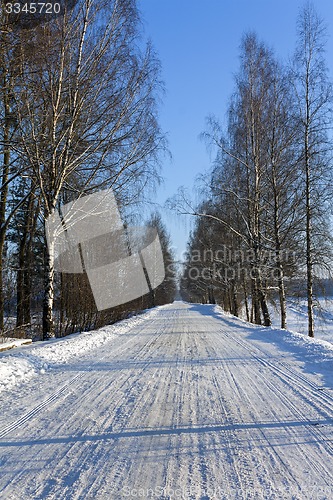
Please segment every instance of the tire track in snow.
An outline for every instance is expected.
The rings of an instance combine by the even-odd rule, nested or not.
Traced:
[[[271,370],[272,375],[276,377],[277,372],[279,375],[279,379],[283,381],[288,387],[301,397],[303,401],[308,402],[311,406],[315,408],[317,412],[327,419],[333,421],[333,398],[328,394],[324,394],[318,390],[317,386],[287,364],[287,369],[290,374],[286,373],[278,364],[273,362],[269,359],[261,357],[254,353],[254,348],[261,354],[265,353],[255,346],[249,345],[229,333],[224,332],[235,342],[249,352],[254,359],[263,366]],[[313,420],[303,415],[297,407],[291,403],[283,392],[279,391],[281,397],[285,404],[290,404],[290,406],[303,421],[306,424],[313,426],[314,424]],[[320,436],[327,445],[329,450],[333,454],[333,445],[326,441],[326,436],[318,429],[312,429],[312,432]],[[267,378],[267,382],[272,387],[276,387],[270,382]],[[313,400],[309,396],[309,391],[314,398]],[[280,389],[276,388],[277,392]]]
[[[28,422],[34,417],[38,415],[42,410],[47,409],[49,410],[51,404],[58,401],[62,397],[70,394],[69,388],[77,381],[81,380],[85,375],[85,371],[92,371],[94,363],[89,364],[91,365],[87,365],[84,372],[80,373],[68,380],[58,389],[50,394],[48,398],[41,402],[28,412],[6,426],[0,431],[0,439],[1,439],[11,432],[18,429]],[[133,341],[133,339],[129,339],[116,350],[112,352],[114,355],[118,355],[125,351],[128,347],[128,344]],[[100,362],[107,358],[108,354],[98,358]],[[135,325],[126,332],[128,333],[137,326]],[[136,333],[136,337],[140,336],[141,330]],[[111,342],[114,339],[110,339]]]
[[[63,398],[69,394],[68,390],[71,385],[77,380],[81,379],[83,376],[83,374],[79,374],[64,384],[61,388],[54,392],[46,399],[31,410],[18,419],[12,422],[3,428],[0,432],[0,439],[1,439],[13,431],[14,431],[21,427],[28,422],[34,417],[38,415],[43,409],[48,408],[53,402],[58,400],[61,396]]]
[[[289,372],[289,376],[291,381],[307,391],[308,393],[311,388],[311,393],[318,402],[318,409],[321,409],[323,405],[327,410],[332,411],[333,405],[333,396],[327,392],[324,388],[319,387],[299,371],[295,370],[290,364],[284,361],[276,360],[266,352],[258,347],[251,344],[250,346],[236,337],[230,334],[230,332],[227,334],[232,337],[235,342],[236,342],[245,349],[253,356],[257,358],[263,365],[270,365],[284,377],[287,378]],[[254,354],[254,350],[261,355]]]
[[[119,361],[120,376],[110,382],[109,388],[113,387],[112,393],[120,395],[116,398],[110,398],[110,406],[104,422],[100,424],[106,434],[111,436],[114,434],[115,438],[107,439],[107,448],[102,442],[98,442],[95,446],[89,443],[89,428],[83,435],[87,434],[87,441],[86,445],[88,449],[75,457],[79,468],[81,461],[81,456],[86,457],[93,450],[88,451],[91,447],[95,448],[94,453],[98,461],[98,473],[93,481],[90,482],[89,487],[83,489],[78,485],[78,499],[82,494],[86,498],[94,498],[96,493],[102,488],[106,478],[113,483],[115,488],[120,484],[124,473],[129,470],[130,464],[128,460],[121,458],[117,461],[111,476],[108,470],[110,465],[107,459],[112,451],[118,447],[120,439],[116,436],[121,433],[128,423],[131,413],[136,414],[139,401],[137,396],[139,383],[144,373],[149,365],[149,361],[141,362],[151,350],[163,333],[163,331],[143,343],[131,358],[131,363],[130,368],[121,369],[122,363]],[[94,384],[80,397],[85,400],[90,393],[95,394],[102,381],[98,378]],[[102,405],[105,398],[105,386],[103,391],[98,393],[99,399],[94,399],[96,405]],[[68,451],[67,449],[59,463],[59,467],[63,462],[65,467]],[[139,338],[140,334],[146,328],[142,328],[136,337]],[[75,495],[74,486],[71,490],[71,495]],[[94,429],[90,429],[90,436],[94,433]],[[73,420],[75,421],[76,417],[74,413]],[[43,491],[40,498],[43,499]],[[77,443],[73,442],[74,448]],[[130,351],[133,352],[133,345]],[[102,358],[106,359],[107,355]]]
[[[328,449],[321,448],[322,437],[310,433],[311,426],[301,419],[302,412],[310,405],[306,388],[288,389],[292,381],[275,370],[274,357],[257,351],[255,341],[242,346],[234,340],[241,340],[229,326],[223,334],[220,320],[190,310],[190,306],[175,304],[160,310],[156,318],[136,328],[124,349],[116,355],[99,348],[80,366],[73,365],[70,369],[86,370],[81,378],[74,382],[65,398],[50,403],[49,412],[40,411],[44,422],[35,417],[26,423],[25,434],[36,441],[36,446],[4,449],[13,454],[7,471],[9,479],[11,468],[15,474],[15,481],[6,490],[7,497],[40,500],[125,499],[124,488],[162,488],[164,494],[156,497],[160,500],[214,500],[244,498],[288,498],[307,500],[315,498],[304,489],[308,479],[318,479],[318,484],[323,486],[331,460]],[[65,422],[59,422],[48,430],[46,424],[56,417],[56,411]],[[327,402],[316,399],[317,408],[327,410]],[[300,415],[284,403],[289,396]],[[179,496],[172,495],[171,490],[177,488],[184,492]],[[309,444],[299,442],[303,436],[313,441]],[[24,454],[22,465],[18,466],[21,450]],[[211,493],[217,487],[222,488],[221,493]],[[272,364],[264,365],[255,356]],[[245,346],[253,351],[256,356],[250,355]],[[137,498],[155,498],[138,494]],[[34,471],[23,470],[34,466]],[[304,471],[297,461],[303,462]]]
[[[271,449],[272,456],[274,456],[283,467],[285,472],[292,482],[294,489],[297,482],[295,477],[292,473],[292,467],[285,462],[280,455],[270,443],[269,439],[268,439],[260,426],[259,425],[257,432],[261,433],[267,444]],[[239,356],[239,351],[235,350],[234,345],[240,345],[240,341],[232,335],[229,335],[223,329],[223,342],[225,342],[225,337],[228,335],[228,338],[232,342],[226,346],[230,355],[230,350]],[[253,403],[244,392],[240,397],[243,401],[246,400],[249,408],[253,407]],[[233,382],[235,387],[240,387],[230,369],[229,365],[225,363],[225,368],[232,376]],[[238,473],[238,477],[242,479],[244,476],[244,472],[249,468],[243,464],[243,467],[240,473]],[[252,416],[253,421],[260,421],[260,415],[257,413],[253,413]],[[311,464],[314,471],[318,474],[319,471],[316,462],[312,461]],[[258,392],[260,392],[260,384],[258,385],[254,376],[251,380],[252,380],[253,385],[258,387]],[[217,344],[221,347],[221,337],[216,333]],[[237,371],[237,379],[242,378],[238,368],[234,362],[234,365]],[[249,373],[243,373],[244,378],[249,377],[251,378]],[[218,382],[216,385],[216,392],[218,392],[220,385]],[[234,443],[237,443],[237,432],[234,439]],[[263,482],[262,474],[257,477]],[[281,395],[285,397],[282,393],[278,393],[279,399],[281,399]],[[273,392],[274,388],[271,384],[270,388]],[[308,461],[305,454],[304,455],[305,461]],[[303,420],[305,425],[309,422]],[[277,422],[279,421],[277,414],[276,416]],[[216,357],[215,351],[213,358]],[[249,346],[245,347],[249,350]],[[300,412],[297,416],[301,416]],[[234,428],[238,428],[236,424]],[[262,469],[262,464],[259,465]],[[257,373],[253,374],[257,376]],[[318,441],[318,435],[316,439]],[[300,484],[299,486],[299,492],[300,490]],[[328,470],[326,470],[327,474]]]
[[[269,491],[270,485],[267,479],[275,472],[271,469],[267,469],[267,463],[269,463],[269,456],[266,456],[264,463],[257,457],[252,445],[254,438],[253,434],[247,436],[246,447],[244,450],[244,432],[240,438],[239,434],[243,424],[238,425],[239,419],[235,414],[234,408],[231,403],[235,404],[232,398],[232,391],[229,396],[229,400],[226,396],[221,395],[221,381],[216,379],[215,387],[219,397],[223,400],[224,418],[228,423],[231,428],[229,442],[229,446],[234,468],[238,478],[235,490],[243,493],[245,498],[247,493],[260,485],[263,491]],[[230,363],[222,363],[222,367],[229,386],[235,392],[238,399],[242,403],[246,402],[247,409],[253,408],[253,403],[239,382],[244,374],[242,372],[239,365],[234,361]],[[252,427],[251,433],[260,433],[267,444],[267,448],[272,456],[283,466],[283,475],[295,484],[297,481],[292,472],[288,466],[271,446],[269,441],[260,428]],[[235,350],[233,342],[225,346],[229,355],[234,354],[239,356],[239,351]],[[252,413],[251,417],[253,422],[260,420],[260,415]],[[252,387],[256,385],[254,379],[250,379]],[[246,376],[249,377],[248,371]]]
[[[268,477],[275,473],[276,475],[276,468],[279,463],[282,468],[280,474],[288,484],[292,483],[294,485],[300,486],[290,467],[275,449],[271,442],[270,438],[266,436],[264,431],[259,425],[255,426],[251,429],[253,434],[247,436],[249,447],[253,449],[250,443],[261,440],[258,435],[264,440],[266,448],[270,455],[266,454],[264,465],[259,458],[253,462],[254,467],[250,469],[252,475],[254,470],[256,471],[258,483],[263,483],[266,475]],[[238,376],[236,377],[228,364],[226,368],[228,370],[230,379],[230,385],[234,387],[237,393],[239,399],[243,405],[246,401],[246,408],[248,412],[248,418],[244,422],[259,422],[263,420],[258,412],[254,403],[248,393],[244,390],[239,382],[242,375],[239,368],[234,362],[234,367]],[[250,380],[253,391],[262,396],[262,383],[258,384],[255,377],[250,375],[250,369],[246,367],[247,376]],[[244,486],[245,492],[254,487],[253,480],[251,476],[251,483]],[[237,420],[234,424],[235,432],[239,426],[241,428]],[[240,440],[236,432],[235,441]],[[266,489],[269,490],[269,483],[266,483]],[[275,415],[277,423],[279,421],[278,416]],[[252,457],[255,457],[255,451],[254,449]],[[232,407],[228,410],[232,413]],[[244,476],[242,471],[241,477]],[[270,464],[270,468],[266,467]]]
[[[50,413],[55,405],[60,403],[64,409],[65,400],[79,388],[79,394],[82,389],[82,383],[86,377],[87,380],[90,374],[93,370],[95,361],[85,366],[85,370],[70,379],[59,389],[51,394],[48,398],[18,419],[7,426],[2,433],[2,438],[14,431],[16,431],[24,426],[28,426],[32,424],[34,419],[44,410]],[[150,344],[157,342],[155,337],[151,338],[146,344],[142,345],[141,335],[146,328],[145,324],[141,326],[134,325],[134,329],[140,328],[135,333],[135,339],[139,341],[139,349],[131,361],[135,364],[135,361],[143,357],[148,345],[148,351]],[[123,354],[128,349],[133,349],[133,345],[129,346],[129,344],[133,344],[133,337],[113,351],[99,357],[97,362],[99,363],[107,358],[111,353],[113,357]],[[66,470],[67,456],[71,454],[71,449],[75,448],[77,444],[74,439],[72,444],[67,446],[63,456],[53,457],[59,468],[64,463],[63,469]],[[45,486],[45,493],[42,492],[40,498],[44,500],[46,494],[50,494],[57,485],[56,481],[51,481],[51,487]],[[124,373],[125,379],[120,386],[115,390],[121,390],[128,382],[131,377],[125,369]],[[91,387],[89,391],[81,394],[82,400],[86,399],[90,392],[93,392],[95,388]],[[76,411],[72,415],[69,409],[71,420],[75,422],[76,416]],[[121,398],[114,403],[117,408],[121,403]],[[142,368],[138,378],[139,378],[148,363]],[[23,473],[17,473],[17,481]],[[80,406],[77,400],[73,403],[78,407]],[[62,422],[59,429],[61,435]],[[42,449],[38,454],[43,455]],[[70,420],[66,423],[69,427]],[[79,465],[82,460],[78,460]],[[127,333],[133,329],[131,328]]]
[[[224,331],[223,334],[250,353],[251,357],[259,363],[269,369],[271,373],[271,377],[264,377],[263,381],[272,394],[276,394],[281,403],[298,419],[297,422],[306,426],[308,431],[313,435],[314,441],[319,443],[324,447],[333,455],[333,446],[328,442],[327,437],[323,434],[321,430],[313,425],[313,421],[303,414],[281,389],[271,379],[276,378],[276,370],[279,374],[279,380],[287,384],[290,389],[295,390],[289,382],[294,382],[294,379],[288,376],[286,381],[283,377],[285,374],[281,369],[277,370],[275,364],[257,356],[253,351],[254,348],[261,352],[259,348],[247,345],[246,342],[241,340],[228,332]],[[327,469],[323,463],[319,464],[304,452],[303,448],[299,445],[299,452],[304,456],[304,461],[308,463],[315,473],[324,479],[327,486],[331,486],[331,471]],[[297,392],[298,396],[312,405],[313,401],[308,399],[306,387],[302,386],[304,392]],[[283,460],[278,452],[273,447],[273,450],[286,469],[290,472],[291,468]],[[247,399],[249,405],[253,405],[247,394],[243,391],[243,398]],[[257,429],[262,433],[267,441],[265,434],[262,428]],[[252,376],[252,382],[258,386],[255,382],[255,378]],[[323,478],[323,471],[326,473],[326,477]],[[254,413],[253,420],[258,416]],[[270,398],[267,398],[267,402],[269,403]]]

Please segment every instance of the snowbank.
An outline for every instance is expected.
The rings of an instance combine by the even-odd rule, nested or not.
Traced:
[[[0,352],[2,352],[13,348],[32,343],[32,339],[17,339],[7,338],[5,339],[1,339],[0,342]]]
[[[333,344],[329,341],[316,338],[311,338],[302,333],[300,333],[275,327],[265,327],[249,323],[242,319],[236,317],[224,312],[220,306],[211,306],[214,314],[225,319],[230,318],[234,325],[241,324],[246,334],[247,339],[255,341],[268,355],[271,346],[277,347],[282,354],[293,354],[293,359],[301,362],[305,371],[309,373],[321,373],[325,378],[327,383],[333,384]]]
[[[73,358],[81,355],[108,342],[117,336],[127,332],[134,327],[154,315],[159,308],[155,308],[137,316],[124,320],[112,325],[106,326],[97,330],[75,334],[59,339],[54,339],[47,342],[39,342],[10,352],[6,351],[0,353],[0,392],[10,389],[15,385],[30,379],[36,375],[45,373],[45,371],[55,365],[66,363]]]

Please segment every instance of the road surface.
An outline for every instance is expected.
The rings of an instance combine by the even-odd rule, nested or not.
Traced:
[[[121,500],[128,498],[203,500],[224,499],[333,499],[333,393],[323,375],[312,373],[300,357],[301,351],[282,349],[278,342],[270,342],[263,328],[257,328],[227,316],[223,317],[214,311],[214,307],[177,302],[157,309],[148,318],[111,341],[67,363],[60,363],[42,375],[2,396],[0,423],[0,500],[94,499]],[[273,339],[279,332],[269,331]]]

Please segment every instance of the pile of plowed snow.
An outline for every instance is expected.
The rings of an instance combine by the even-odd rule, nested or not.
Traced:
[[[11,389],[14,385],[27,380],[38,374],[42,374],[52,366],[67,362],[73,358],[81,355],[110,341],[115,337],[124,333],[153,315],[155,315],[158,308],[155,308],[144,313],[108,326],[92,331],[73,334],[64,338],[50,340],[46,342],[40,342],[27,346],[0,353],[0,391]]]

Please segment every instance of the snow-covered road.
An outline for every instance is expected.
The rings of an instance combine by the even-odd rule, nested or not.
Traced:
[[[159,308],[91,351],[52,366],[41,375],[2,394],[0,422],[0,500],[94,499],[121,500],[128,498],[203,500],[262,499],[333,499],[333,349],[286,332],[252,326],[231,317],[221,315],[215,307],[176,302]]]

